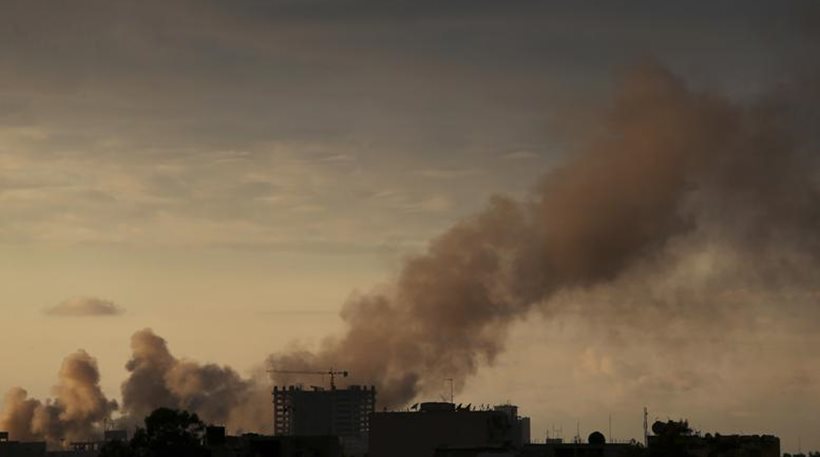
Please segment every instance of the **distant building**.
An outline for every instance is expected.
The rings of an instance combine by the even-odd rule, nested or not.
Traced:
[[[704,434],[696,433],[691,429],[686,421],[669,421],[665,422],[657,421],[652,426],[653,435],[648,436],[648,449],[650,457],[684,456],[689,457],[780,457],[780,441],[778,437],[770,435],[736,435]]]
[[[621,443],[613,444],[606,443],[603,435],[599,432],[593,432],[586,443],[577,442],[565,443],[560,439],[551,439],[543,443],[533,444],[524,444],[521,448],[513,449],[503,447],[445,448],[437,449],[435,457],[627,457],[636,449],[634,445]]]
[[[603,434],[596,431],[589,435],[586,443],[578,442],[565,443],[560,439],[547,439],[545,443],[525,445],[518,457],[624,457],[634,452],[637,448],[633,444],[621,443],[607,443]]]
[[[63,443],[59,449],[48,450],[46,441],[25,442],[11,441],[7,432],[0,432],[0,457],[96,457],[106,441],[116,440],[127,441],[127,433],[123,430],[109,430],[105,432],[103,441],[88,441]]]
[[[70,442],[67,447],[67,449],[57,450],[48,451],[48,457],[96,457],[104,444],[102,441],[84,441],[82,442]]]
[[[515,442],[517,446],[530,443],[531,439],[530,432],[530,417],[522,417],[518,415],[518,408],[516,405],[506,404],[493,406],[493,410],[505,413],[509,418],[514,427],[513,434],[516,438]]]
[[[253,434],[246,434],[239,436],[226,436],[224,427],[207,427],[205,444],[212,457],[343,457],[342,448],[338,437],[334,436],[268,436]]]
[[[27,442],[11,441],[9,438],[9,433],[4,431],[0,431],[0,456],[5,457],[46,457],[46,442],[42,441],[38,442]]]
[[[452,449],[455,455],[459,455],[456,450],[471,448],[499,449],[502,453],[506,449],[518,449],[529,440],[529,421],[517,416],[517,407],[510,405],[503,405],[491,410],[474,410],[468,407],[459,409],[452,403],[429,402],[418,405],[418,411],[384,412],[377,412],[372,415],[371,423],[369,457],[434,457],[438,451],[446,453],[448,449]]]
[[[120,430],[115,429],[111,430],[104,430],[104,441],[106,442],[115,441],[119,441],[124,442],[128,441],[128,435],[127,430]]]
[[[370,429],[370,416],[374,412],[376,392],[375,387],[354,385],[344,389],[325,389],[313,386],[310,390],[305,390],[300,386],[274,387],[273,393],[274,413],[274,436],[338,436],[346,456],[364,455],[367,451],[368,437]]]

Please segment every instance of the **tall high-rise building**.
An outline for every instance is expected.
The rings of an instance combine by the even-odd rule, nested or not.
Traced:
[[[374,412],[376,391],[374,386],[364,386],[354,385],[344,389],[325,389],[313,386],[310,390],[305,390],[300,386],[275,386],[273,392],[274,414],[274,435],[309,436],[333,435],[339,437],[346,455],[362,455],[366,453],[370,427],[370,414]]]

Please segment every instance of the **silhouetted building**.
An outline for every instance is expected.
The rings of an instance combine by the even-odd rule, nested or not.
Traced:
[[[47,457],[96,457],[105,442],[99,441],[84,441],[82,442],[70,442],[64,449],[58,450],[52,450],[47,453]]]
[[[529,422],[517,416],[517,408],[511,405],[504,405],[492,410],[473,410],[468,407],[459,409],[452,403],[429,402],[418,405],[418,411],[386,412],[377,412],[372,415],[371,424],[369,453],[370,457],[433,457],[437,451],[445,453],[448,449],[489,448],[501,450],[508,449],[519,449],[529,437]],[[525,422],[527,429],[523,429]]]
[[[119,441],[124,442],[128,441],[128,435],[127,430],[113,430],[104,430],[104,442],[115,441]]]
[[[593,432],[589,437],[587,443],[576,442],[566,443],[559,439],[548,440],[544,443],[534,444],[525,444],[519,449],[506,447],[442,448],[436,450],[435,457],[628,457],[637,449],[634,445],[621,443],[613,444],[606,443],[604,436],[599,432]]]
[[[274,436],[338,436],[345,454],[349,456],[363,455],[367,452],[368,436],[370,429],[370,415],[374,412],[376,392],[375,387],[353,385],[345,389],[325,389],[315,386],[305,391],[301,386],[275,387],[273,391],[274,415]]]
[[[47,457],[96,457],[106,442],[111,441],[121,441],[125,442],[128,439],[126,430],[105,430],[103,434],[103,441],[82,441],[70,442],[66,445],[63,445],[64,448],[59,450],[51,450],[47,452]],[[0,457],[3,457],[1,453]]]
[[[507,414],[513,426],[513,436],[518,437],[514,440],[517,445],[529,444],[531,440],[530,433],[530,417],[522,417],[518,415],[518,406],[509,404],[495,405],[492,410]]]
[[[47,443],[43,441],[27,442],[10,441],[9,436],[7,432],[0,432],[0,457],[96,457],[99,453],[105,441],[116,440],[127,441],[127,433],[123,430],[110,430],[104,432],[104,441],[81,441],[64,443],[57,449],[48,450]]]
[[[446,448],[438,448],[435,452],[435,457],[518,457],[521,450],[509,448],[504,446],[484,446],[482,447],[454,448],[450,447]]]
[[[693,431],[686,421],[669,421],[665,422],[657,421],[652,426],[653,435],[648,436],[648,449],[650,457],[780,457],[780,441],[778,437],[770,435],[732,435],[708,434],[702,435]]]
[[[578,442],[572,442],[566,443],[559,439],[547,439],[545,443],[531,444],[524,446],[519,456],[522,457],[623,457],[629,455],[637,449],[635,445],[624,443],[607,443],[604,435],[598,431],[594,431],[589,435],[586,443]]]
[[[339,438],[335,436],[269,436],[253,434],[247,434],[239,436],[225,436],[223,427],[209,427],[206,433],[206,446],[209,450],[212,457],[342,457],[343,454]]]
[[[0,431],[0,456],[5,457],[46,457],[46,442],[28,442],[10,441],[8,432]]]

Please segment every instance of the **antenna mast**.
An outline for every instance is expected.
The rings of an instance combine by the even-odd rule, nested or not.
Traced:
[[[454,403],[454,380],[451,376],[450,378],[445,378],[446,381],[449,381],[450,385],[450,403]]]
[[[648,447],[648,411],[646,407],[644,407],[643,410],[643,418],[644,440],[644,444],[647,449]]]
[[[609,421],[608,425],[609,425],[608,431],[608,435],[607,439],[610,443],[614,442],[612,440],[612,416],[610,412],[609,417]]]

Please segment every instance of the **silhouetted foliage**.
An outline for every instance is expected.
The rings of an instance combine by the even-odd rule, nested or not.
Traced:
[[[691,455],[687,448],[687,437],[693,436],[693,431],[686,420],[678,421],[669,420],[665,422],[657,421],[653,424],[652,430],[655,434],[654,441],[648,452],[651,457],[688,457]]]
[[[649,454],[648,449],[641,443],[632,440],[629,444],[630,445],[626,447],[617,455],[620,457],[647,457]]]
[[[135,457],[135,453],[130,446],[129,442],[126,442],[118,440],[109,441],[104,444],[100,451],[99,457]]]
[[[129,443],[114,441],[105,444],[98,457],[210,457],[210,452],[203,444],[203,437],[205,430],[205,424],[194,414],[184,411],[165,408],[159,408],[145,418],[145,428],[139,428]]]

